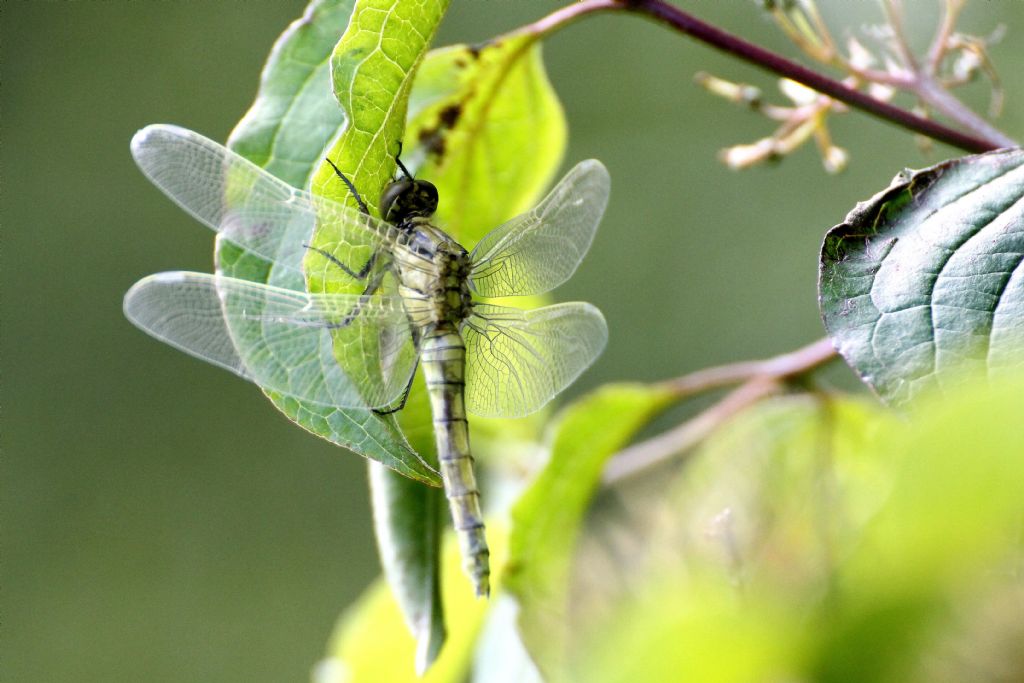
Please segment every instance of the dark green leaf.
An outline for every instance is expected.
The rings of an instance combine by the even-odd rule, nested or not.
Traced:
[[[1024,252],[1024,151],[1010,149],[948,161],[921,171],[900,173],[889,188],[860,205],[826,235],[821,254],[819,285],[820,305],[825,324],[839,351],[867,383],[889,402],[902,403],[931,386],[947,387],[956,370],[996,373],[1021,363],[1024,346],[1024,274],[1020,268]]]
[[[440,590],[440,535],[443,528],[444,498],[438,489],[425,486],[375,462],[370,462],[370,479],[376,533],[381,561],[397,602],[402,608],[406,624],[416,641],[415,670],[421,676],[437,658],[446,637]]]
[[[329,56],[348,23],[355,0],[313,0],[302,16],[289,27],[276,42],[261,76],[258,94],[249,110],[231,134],[228,145],[235,151],[295,187],[306,188],[328,145],[345,125],[347,117],[330,95],[331,85]]]

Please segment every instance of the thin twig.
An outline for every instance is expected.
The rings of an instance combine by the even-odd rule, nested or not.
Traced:
[[[672,390],[679,399],[708,391],[733,385],[760,377],[783,379],[812,370],[834,359],[837,355],[830,338],[822,338],[799,349],[766,360],[746,361],[702,369],[675,379],[666,381],[661,385]]]
[[[758,377],[750,380],[728,394],[720,401],[693,418],[662,434],[622,450],[606,464],[601,481],[606,485],[613,484],[636,475],[651,467],[664,462],[698,444],[725,422],[737,413],[779,390],[781,384],[778,380],[768,377]]]
[[[902,7],[897,0],[882,0],[882,5],[889,25],[893,33],[893,44],[897,53],[907,69],[915,73],[921,71],[903,29],[903,16]]]
[[[741,59],[800,83],[821,93],[908,129],[970,152],[988,151],[1006,145],[1008,140],[1005,135],[993,136],[991,130],[986,130],[979,136],[964,133],[889,104],[756,45],[704,22],[661,0],[625,0],[621,9],[646,15]],[[957,123],[967,123],[966,116]]]
[[[608,484],[625,479],[664,461],[697,444],[723,423],[740,411],[780,389],[786,379],[806,373],[836,358],[837,354],[830,339],[824,338],[799,349],[767,360],[742,362],[704,369],[664,383],[681,398],[743,382],[741,386],[728,394],[717,403],[690,420],[662,434],[623,450],[609,461],[604,470],[603,481]]]
[[[982,152],[1014,144],[1010,139],[988,126],[978,135],[967,134],[882,101],[703,21],[662,0],[583,0],[563,8],[515,32],[547,33],[558,29],[588,14],[605,11],[624,11],[649,17],[725,52],[783,77],[793,80],[830,97],[907,129],[933,138],[969,152]],[[962,115],[956,120],[973,130],[976,122]]]
[[[948,42],[954,28],[963,5],[962,0],[945,0],[943,7],[943,13],[939,27],[929,49],[926,64],[927,73],[932,76],[937,75],[948,46]]]

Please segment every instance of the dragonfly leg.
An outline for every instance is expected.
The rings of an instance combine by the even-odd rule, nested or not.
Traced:
[[[398,406],[393,408],[383,409],[373,409],[374,413],[380,416],[386,416],[401,411],[406,405],[419,364],[418,358],[416,364],[411,374]]]
[[[414,180],[413,176],[408,170],[402,162],[400,158],[402,151],[403,146],[401,139],[398,142],[398,150],[394,158],[398,166],[408,180]]]
[[[351,324],[359,314],[363,307],[363,302],[379,288],[385,273],[386,272],[382,271],[376,274],[368,283],[363,292],[361,301],[340,321],[326,325],[326,329],[341,329]]]
[[[368,207],[356,189],[354,185],[340,170],[330,159],[325,157],[325,161],[331,166],[336,174],[346,185],[354,197],[361,211],[365,214],[370,214]]]
[[[353,270],[331,253],[323,249],[313,246],[309,244],[303,243],[303,247],[318,253],[341,269],[348,275],[353,278],[359,280],[365,279],[367,275],[374,265],[378,256],[378,251],[374,251],[366,263],[357,271]]]

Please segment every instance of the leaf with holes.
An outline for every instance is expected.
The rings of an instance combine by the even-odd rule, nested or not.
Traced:
[[[902,404],[929,387],[952,388],[966,370],[994,375],[1024,362],[1024,161],[1024,150],[1008,149],[948,161],[920,171],[905,171],[896,177],[890,187],[853,209],[844,222],[827,232],[822,249],[819,272],[819,300],[824,323],[839,352],[870,387],[889,403]]]
[[[478,46],[454,45],[430,51],[424,60],[410,98],[408,124],[405,131],[404,148],[413,164],[437,186],[441,199],[436,218],[465,247],[471,250],[484,234],[510,218],[532,208],[557,171],[565,150],[567,134],[564,112],[543,65],[539,32],[505,35]]]

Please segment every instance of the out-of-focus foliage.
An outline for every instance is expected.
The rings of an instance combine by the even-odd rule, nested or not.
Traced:
[[[909,420],[897,420],[866,404],[823,397],[779,400],[747,411],[691,456],[669,487],[654,487],[663,495],[630,515],[617,515],[592,530],[576,565],[584,589],[575,591],[573,670],[564,680],[595,681],[669,680],[734,681],[790,680],[843,681],[1017,680],[1023,673],[1017,637],[1024,629],[1024,611],[1020,611],[1024,469],[1024,424],[1018,418],[1024,382],[1020,376],[996,383],[965,381],[957,397],[930,397],[916,404]]]
[[[605,387],[565,410],[554,427],[546,466],[519,499],[511,512],[513,528],[506,582],[520,605],[519,623],[525,641],[536,663],[548,674],[564,671],[566,646],[570,633],[567,617],[572,591],[570,573],[577,537],[588,506],[601,481],[601,474],[608,459],[629,442],[640,429],[671,402],[673,395],[666,387],[637,385],[605,385]]]
[[[388,585],[383,582],[376,582],[340,621],[328,650],[328,657],[318,665],[314,678],[315,683],[349,683],[357,681],[456,683],[464,680],[472,665],[475,647],[491,605],[487,600],[476,598],[468,587],[461,571],[459,553],[454,538],[449,537],[445,545],[442,564],[444,579],[441,587],[448,624],[448,636],[439,656],[420,678],[416,671],[422,667],[419,646],[406,630],[401,612]],[[499,573],[492,574],[495,588],[500,588],[500,568],[507,553],[507,534],[500,524],[488,522],[488,537],[492,560]]]

